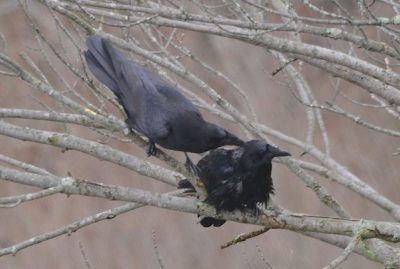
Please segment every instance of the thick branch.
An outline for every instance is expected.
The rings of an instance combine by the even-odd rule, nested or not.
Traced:
[[[216,214],[215,209],[203,203],[198,204],[195,200],[186,198],[176,197],[166,194],[155,193],[138,189],[94,183],[86,181],[77,180],[70,177],[62,179],[54,176],[44,176],[18,171],[0,166],[0,178],[19,183],[40,187],[51,187],[55,185],[62,184],[64,187],[63,193],[96,197],[122,201],[135,202],[162,208],[184,212],[198,214],[225,219],[238,222],[260,225],[274,229],[284,229],[303,232],[313,232],[353,236],[358,226],[358,220],[351,220],[323,217],[300,215],[294,215],[280,214],[275,217],[271,217],[264,215],[257,218],[247,212],[227,212]],[[364,223],[362,237],[366,239],[369,238],[378,238],[392,242],[400,242],[400,224],[390,222],[372,221],[366,220]]]
[[[51,132],[28,128],[29,127],[21,127],[0,121],[0,134],[6,135],[15,138],[22,140],[26,140],[39,143],[46,144],[70,150],[76,150],[90,155],[102,160],[104,160],[112,162],[133,170],[140,174],[157,179],[165,183],[176,186],[178,181],[184,178],[181,174],[140,159],[136,157],[114,149],[112,147],[88,140],[64,133]]]

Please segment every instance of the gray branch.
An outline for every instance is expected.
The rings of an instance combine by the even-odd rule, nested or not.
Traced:
[[[30,141],[54,146],[71,150],[76,150],[98,158],[98,159],[108,161],[122,166],[135,171],[140,174],[156,179],[168,184],[176,186],[178,181],[184,178],[181,174],[154,164],[136,157],[114,149],[112,147],[64,133],[51,132],[33,129],[26,127],[21,127],[0,121],[0,134],[6,135],[12,137],[22,140],[26,140]]]

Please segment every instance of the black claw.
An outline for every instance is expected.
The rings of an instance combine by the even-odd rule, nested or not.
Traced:
[[[155,143],[150,141],[146,152],[148,157],[155,155],[157,149],[155,145]]]
[[[253,206],[252,210],[252,214],[257,218],[261,215],[262,215],[263,211],[263,209],[258,208],[258,205],[257,204],[263,205],[262,206],[265,210],[265,203],[257,203]]]
[[[255,208],[251,211],[253,211],[252,214],[255,215],[253,216],[257,218],[261,216],[262,215],[262,211],[260,209],[256,208]]]

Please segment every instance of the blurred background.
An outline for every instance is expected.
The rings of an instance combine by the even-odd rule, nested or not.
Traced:
[[[91,225],[67,236],[62,236],[21,251],[15,256],[0,257],[0,268],[86,268],[78,242],[83,246],[86,256],[93,268],[160,268],[155,250],[156,246],[165,268],[269,268],[264,259],[275,268],[321,268],[338,255],[342,250],[322,242],[285,230],[272,230],[258,237],[223,250],[219,247],[236,236],[260,228],[256,226],[229,222],[220,228],[202,228],[194,215],[149,207],[144,207],[109,220]],[[307,121],[304,106],[298,102],[287,85],[289,78],[282,71],[274,76],[270,74],[282,65],[263,49],[240,42],[209,35],[178,30],[177,35],[184,34],[183,43],[205,62],[231,78],[247,95],[256,113],[259,122],[301,140],[305,139],[307,131]],[[399,157],[392,156],[399,144],[398,139],[371,131],[335,114],[322,111],[329,135],[332,157],[393,202],[400,203],[400,183],[398,173]],[[172,187],[139,175],[129,170],[74,151],[63,152],[57,148],[0,136],[0,153],[43,168],[59,176],[66,176],[69,172],[75,177],[96,182],[132,187],[159,192],[172,191]],[[80,219],[124,203],[90,197],[74,196],[68,197],[60,194],[20,205],[14,208],[0,208],[0,248],[4,248],[39,234],[48,232]],[[1,51],[22,65],[26,66],[19,56],[22,51],[26,51],[54,85],[63,85],[54,72],[61,72],[63,79],[88,99],[92,98],[87,92],[79,91],[81,83],[57,61],[50,59],[54,68],[49,67],[47,57],[38,49],[37,40],[28,20],[16,1],[0,0],[0,32],[2,36]],[[275,191],[274,200],[291,211],[316,215],[334,216],[299,179],[283,165],[275,164],[273,170]],[[16,78],[0,76],[0,107],[46,110],[49,106],[56,110],[58,104],[49,97],[30,88]],[[386,212],[344,187],[315,176],[355,218],[382,220],[392,220]],[[324,71],[303,64],[302,71],[318,100],[322,102],[330,100],[333,96],[335,79]],[[188,68],[216,89],[243,113],[250,115],[241,97],[227,85],[188,61]],[[86,128],[71,125],[66,129],[63,124],[40,121],[16,119],[6,120],[17,125],[61,132],[66,131],[87,138],[98,140],[101,136]],[[398,123],[381,110],[368,107],[357,106],[343,98],[337,101],[343,107],[379,125],[400,127]],[[57,28],[48,9],[33,1],[28,4],[30,13],[48,39],[57,44]],[[37,189],[1,180],[0,185],[0,196],[8,196],[31,192]],[[143,150],[131,143],[111,139],[104,142],[118,149],[141,158],[147,158]],[[340,268],[380,268],[377,264],[353,253]],[[340,88],[347,95],[362,102],[371,102],[367,92],[341,80]],[[270,138],[279,147],[288,151],[296,158],[312,160],[308,155],[300,156],[302,150],[282,141]],[[235,125],[202,111],[206,118],[220,124],[244,138],[245,134]],[[322,46],[328,45],[316,38],[306,36],[307,41]],[[64,24],[73,32],[75,26],[63,17]],[[321,136],[317,134],[315,145],[323,146]],[[169,152],[183,161],[183,153]],[[110,108],[111,112],[119,117],[123,117],[116,109]],[[67,48],[71,53],[69,57],[78,59],[78,55]],[[188,84],[188,89],[204,95]],[[165,165],[153,158],[149,158],[154,163]],[[350,10],[357,8],[350,4],[346,7]],[[198,160],[201,156],[192,154],[194,160]],[[345,48],[338,42],[337,49]],[[80,45],[83,50],[85,46],[81,39]]]

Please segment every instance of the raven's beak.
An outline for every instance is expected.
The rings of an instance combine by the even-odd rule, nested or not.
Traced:
[[[226,132],[226,136],[225,141],[229,143],[226,144],[231,145],[242,146],[244,143],[244,141],[239,138],[231,133],[227,131]]]
[[[269,146],[269,151],[270,155],[272,158],[276,157],[291,156],[291,154],[287,152],[281,150],[277,147]]]

